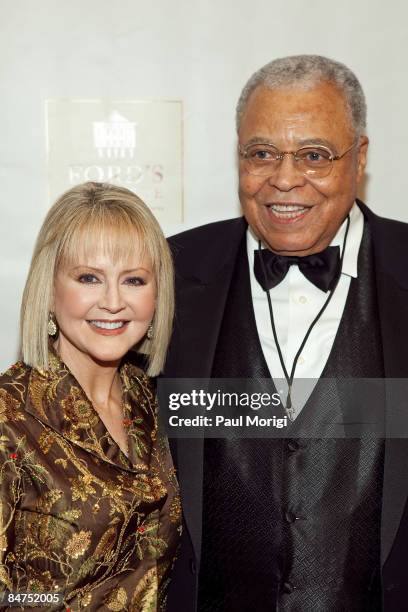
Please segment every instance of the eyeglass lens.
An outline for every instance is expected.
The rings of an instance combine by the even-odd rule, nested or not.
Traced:
[[[295,152],[282,152],[273,146],[261,144],[256,144],[247,148],[244,158],[244,163],[248,172],[259,175],[271,175],[277,170],[285,155],[293,155],[298,170],[308,175],[319,176],[325,176],[330,170],[333,158],[332,153],[327,149],[319,147],[303,147]]]

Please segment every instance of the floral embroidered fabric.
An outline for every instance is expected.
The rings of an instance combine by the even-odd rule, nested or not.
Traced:
[[[64,364],[52,354],[50,371],[42,372],[19,362],[0,377],[0,591],[62,593],[63,604],[47,605],[47,610],[104,610],[138,612],[153,612],[164,609],[170,570],[174,562],[181,529],[181,511],[177,483],[167,442],[157,431],[157,405],[152,382],[130,362],[124,362],[120,369],[123,397],[124,423],[128,436],[129,457],[120,450],[76,380]]]

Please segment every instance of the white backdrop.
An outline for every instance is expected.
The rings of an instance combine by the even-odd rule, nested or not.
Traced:
[[[34,241],[47,208],[44,101],[48,98],[71,97],[81,98],[182,99],[184,107],[184,225],[169,224],[163,229],[168,234],[200,224],[237,215],[239,211],[235,162],[234,109],[241,87],[253,71],[273,58],[297,53],[316,53],[328,56],[348,64],[361,80],[367,96],[371,145],[364,198],[378,214],[408,221],[407,113],[408,101],[407,57],[408,53],[407,23],[408,6],[405,0],[345,0],[334,2],[322,0],[156,0],[151,2],[135,0],[0,0],[0,180],[0,285],[1,289],[0,312],[0,371],[17,357],[19,304]]]

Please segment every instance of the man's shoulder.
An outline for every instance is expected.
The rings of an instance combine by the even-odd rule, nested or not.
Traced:
[[[379,216],[374,213],[366,206],[358,201],[359,206],[363,213],[365,218],[369,225],[372,237],[377,273],[384,272],[394,278],[398,285],[406,291],[408,288],[408,224],[400,221]]]
[[[408,223],[378,215],[372,211],[369,207],[359,200],[358,204],[363,213],[365,218],[373,228],[385,236],[389,235],[389,237],[398,237],[400,236],[406,238],[408,231]]]
[[[176,277],[195,277],[206,283],[215,278],[234,262],[239,247],[245,235],[247,224],[244,217],[241,217],[207,224],[170,237],[169,242],[173,255],[176,271]]]
[[[6,371],[0,375],[0,425],[4,425],[7,423],[11,423],[25,419],[25,404],[28,388],[31,368],[21,361],[13,365]]]
[[[398,221],[395,219],[391,219],[388,217],[383,217],[380,215],[378,215],[370,208],[360,200],[357,200],[357,204],[363,213],[365,218],[372,223],[380,226],[389,228],[394,229],[397,231],[408,231],[408,224],[403,221]]]
[[[195,250],[203,246],[209,247],[209,240],[216,240],[223,241],[227,237],[236,234],[242,235],[247,225],[244,217],[238,217],[236,218],[213,222],[184,231],[168,238],[170,244],[174,253],[176,253],[180,250],[190,249]]]

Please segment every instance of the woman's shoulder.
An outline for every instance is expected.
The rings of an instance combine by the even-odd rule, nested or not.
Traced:
[[[0,374],[0,424],[16,421],[23,419],[24,408],[29,382],[31,367],[26,365],[23,361],[19,361],[8,368],[5,372]]]
[[[6,370],[2,373],[0,373],[0,388],[12,386],[16,383],[21,387],[21,385],[27,384],[32,370],[31,366],[29,366],[22,361],[18,361],[12,365]]]
[[[4,379],[12,379],[16,377],[21,378],[21,376],[25,376],[30,373],[32,368],[22,361],[20,360],[8,367],[5,371],[0,373],[0,380],[2,383]]]

